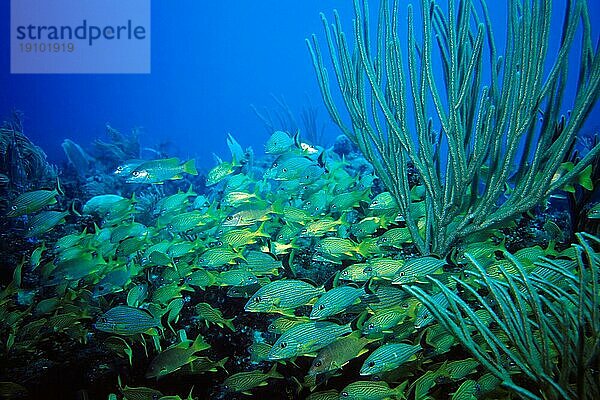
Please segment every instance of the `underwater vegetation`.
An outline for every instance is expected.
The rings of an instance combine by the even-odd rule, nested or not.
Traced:
[[[398,2],[381,1],[376,33],[370,32],[368,2],[355,0],[354,54],[351,50],[338,15],[332,26],[322,17],[336,81],[351,122],[343,118],[333,98],[330,79],[316,35],[307,40],[325,104],[334,122],[359,148],[390,192],[400,209],[415,244],[422,254],[446,255],[457,240],[512,219],[540,203],[554,191],[571,181],[589,166],[600,150],[597,144],[575,165],[564,166],[581,126],[598,98],[600,79],[600,57],[593,45],[586,1],[568,2],[559,49],[548,74],[544,75],[549,56],[551,1],[508,1],[509,21],[504,54],[499,55],[491,30],[490,18],[484,0],[479,13],[472,1],[449,2],[447,16],[435,1],[421,1],[422,42],[417,44],[413,6],[408,5],[408,51],[403,55],[399,27]],[[560,114],[569,66],[568,58],[578,29],[584,30],[580,47],[579,82],[569,117],[561,120]],[[421,228],[413,216],[409,180],[405,165],[411,162],[425,186],[426,220]],[[443,78],[441,85],[432,72],[433,58],[440,58]]]
[[[3,191],[17,191],[27,189],[35,184],[39,185],[55,179],[56,173],[55,169],[46,161],[46,156],[42,149],[32,143],[27,137],[24,132],[21,115],[16,111],[10,120],[4,122],[0,128],[0,153],[2,156],[0,160],[0,186]]]
[[[266,107],[260,109],[252,104],[251,107],[254,112],[263,123],[269,136],[273,131],[280,131],[293,132],[302,131],[304,136],[309,142],[324,145],[325,135],[325,123],[319,123],[318,113],[319,109],[311,103],[310,99],[307,100],[308,105],[304,106],[300,114],[300,118],[301,124],[299,124],[293,112],[283,96],[279,97],[271,95],[277,107],[271,110]]]
[[[369,30],[367,1],[355,0],[354,50],[350,48],[337,13],[333,27],[323,18],[334,71],[349,118],[342,117],[334,101],[327,70],[316,36],[309,45],[327,109],[343,133],[329,149],[293,130],[272,129],[260,157],[228,135],[229,156],[207,171],[198,170],[195,160],[175,158],[167,149],[142,148],[137,130],[126,135],[107,125],[107,140],[97,140],[89,150],[66,138],[62,145],[69,162],[59,172],[46,165],[43,153],[27,139],[17,123],[2,130],[9,167],[6,182],[21,182],[2,193],[3,277],[0,288],[0,398],[213,399],[271,398],[276,399],[596,399],[600,397],[600,237],[580,227],[592,227],[599,218],[597,141],[576,150],[577,134],[598,96],[600,57],[593,47],[585,1],[568,3],[560,48],[548,74],[544,75],[549,33],[549,1],[509,2],[508,44],[504,56],[498,56],[484,2],[449,1],[447,16],[435,1],[422,1],[422,41],[417,43],[412,5],[408,9],[408,55],[401,54],[398,2],[381,1],[375,42]],[[582,31],[578,93],[568,116],[560,116],[569,53],[578,29]],[[431,74],[434,47],[439,53],[444,78],[441,84]]]

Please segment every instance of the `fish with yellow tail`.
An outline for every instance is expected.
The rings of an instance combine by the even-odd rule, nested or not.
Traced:
[[[405,382],[395,388],[390,388],[388,384],[384,381],[355,381],[346,386],[340,393],[339,398],[341,400],[376,400],[399,399],[405,398],[405,388],[408,382]]]
[[[223,385],[226,390],[232,392],[240,392],[244,394],[251,395],[250,390],[259,386],[263,386],[267,385],[267,380],[272,378],[281,379],[284,377],[276,371],[277,364],[274,364],[272,368],[266,373],[264,373],[259,370],[237,373],[230,376],[224,381]]]
[[[341,325],[332,322],[320,321],[312,321],[297,325],[282,334],[274,344],[268,355],[268,360],[277,360],[293,358],[299,356],[311,354],[333,343],[336,339],[352,332],[351,324]]]
[[[8,217],[16,217],[36,212],[48,205],[55,204],[57,203],[56,196],[63,194],[59,181],[57,179],[57,187],[53,190],[38,190],[26,192],[20,195],[10,204],[10,208],[6,215]]]
[[[199,175],[195,166],[195,160],[193,159],[183,163],[177,158],[169,158],[167,159],[151,160],[140,165],[132,171],[130,175],[126,180],[127,183],[138,183],[161,184],[165,181],[172,180],[183,179],[183,173],[194,175]]]
[[[147,378],[158,378],[174,372],[186,365],[192,362],[198,358],[195,354],[203,350],[210,348],[210,345],[206,343],[201,335],[198,335],[194,341],[187,340],[176,344],[164,350],[155,357],[151,362],[145,376]]]

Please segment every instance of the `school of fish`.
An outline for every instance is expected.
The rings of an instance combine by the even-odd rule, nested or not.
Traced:
[[[224,393],[249,395],[259,387],[284,383],[296,387],[296,395],[312,399],[431,399],[439,388],[454,388],[449,398],[459,400],[492,398],[502,391],[501,382],[489,374],[471,357],[446,362],[444,357],[458,342],[438,325],[427,309],[403,290],[404,285],[421,285],[435,291],[427,277],[433,276],[455,289],[454,275],[461,273],[465,253],[474,254],[492,274],[499,269],[494,253],[504,246],[492,233],[462,244],[461,250],[445,258],[416,256],[411,237],[391,193],[377,189],[376,178],[369,168],[360,169],[330,150],[302,143],[299,137],[278,130],[266,141],[264,163],[253,160],[230,135],[231,161],[221,161],[206,174],[206,191],[197,194],[193,186],[149,200],[140,195],[144,189],[198,174],[194,160],[183,162],[178,159],[132,160],[115,168],[114,175],[141,189],[131,196],[109,193],[87,199],[81,208],[56,209],[57,199],[65,195],[58,181],[55,189],[27,191],[11,201],[6,218],[26,218],[25,235],[38,245],[16,268],[11,284],[0,291],[0,321],[3,345],[10,351],[29,351],[33,343],[48,332],[58,333],[85,344],[93,338],[134,368],[143,369],[144,385],[134,387],[115,382],[115,390],[108,399],[194,399],[194,388],[187,388],[186,392],[167,396],[153,386],[157,379],[212,373],[224,378],[219,384]],[[241,370],[233,354],[215,354],[216,343],[206,339],[218,329],[220,335],[247,335],[251,344],[245,350],[249,360]],[[551,253],[562,258],[570,269],[577,265],[569,254],[536,247],[514,254],[532,270],[543,268],[534,263]],[[418,221],[423,221],[427,212],[423,185],[414,185],[411,198]],[[40,288],[25,288],[21,277],[26,271],[40,274]],[[211,303],[209,293],[220,293],[238,306]],[[191,315],[196,324],[192,331],[180,322]],[[308,357],[305,369],[289,367]],[[86,221],[76,231],[68,221]],[[436,299],[443,307],[451,307],[441,294]],[[250,318],[257,321],[254,328],[241,325]]]

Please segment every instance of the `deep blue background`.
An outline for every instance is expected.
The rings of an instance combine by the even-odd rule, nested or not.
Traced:
[[[264,127],[249,106],[276,106],[269,94],[283,95],[294,110],[299,113],[308,94],[314,104],[323,106],[304,39],[314,32],[324,38],[319,13],[323,10],[330,18],[332,9],[339,9],[347,31],[351,32],[352,2],[348,0],[311,0],[209,1],[152,1],[152,73],[148,75],[10,75],[9,70],[9,1],[1,1],[0,33],[0,118],[6,118],[14,108],[25,112],[25,132],[47,152],[51,161],[58,162],[62,156],[61,141],[68,137],[86,146],[95,138],[104,137],[104,126],[107,122],[123,132],[133,127],[144,127],[143,145],[151,147],[162,141],[169,140],[175,144],[181,157],[198,157],[202,165],[212,166],[212,151],[229,158],[225,142],[226,133],[231,132],[243,146],[252,145],[259,154],[266,137]],[[505,1],[488,1],[500,44],[504,41]],[[598,37],[600,1],[590,0],[595,42]],[[556,21],[556,34],[560,34],[563,0],[555,1]],[[584,129],[598,131],[600,120],[596,112]],[[338,133],[333,125],[328,123],[328,136],[335,137]],[[323,108],[320,113],[321,121],[328,122],[329,118]],[[405,2],[401,0],[403,15],[405,15]],[[372,11],[377,11],[373,0]]]

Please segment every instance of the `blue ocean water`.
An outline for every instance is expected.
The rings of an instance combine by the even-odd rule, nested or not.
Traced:
[[[231,133],[243,146],[252,145],[259,153],[267,136],[263,125],[249,106],[276,108],[272,95],[283,97],[297,116],[309,101],[318,106],[320,121],[325,124],[327,137],[331,140],[339,133],[324,109],[307,48],[303,40],[315,32],[323,41],[324,35],[319,12],[324,12],[332,21],[332,9],[339,10],[346,32],[351,33],[353,15],[352,2],[336,0],[307,0],[300,2],[269,0],[257,2],[201,2],[186,0],[175,3],[152,1],[151,56],[151,75],[11,75],[9,71],[9,23],[1,25],[0,56],[0,116],[6,118],[15,109],[23,111],[26,134],[47,153],[51,161],[59,163],[64,157],[60,144],[67,137],[85,146],[96,138],[103,137],[106,122],[125,133],[135,126],[143,128],[145,146],[152,147],[164,142],[171,142],[173,151],[184,158],[197,157],[205,167],[213,166],[211,152],[227,156],[226,134]],[[503,47],[506,12],[505,1],[488,2],[499,50]],[[558,44],[564,4],[563,0],[554,2],[553,43]],[[597,38],[600,24],[600,1],[589,1],[593,30]],[[597,106],[581,132],[599,131],[600,117]],[[0,20],[9,21],[9,1],[0,4]],[[573,79],[566,91],[574,91],[577,71],[571,71]],[[372,0],[371,9],[375,23],[378,2]],[[406,2],[400,1],[401,15],[406,16]]]

